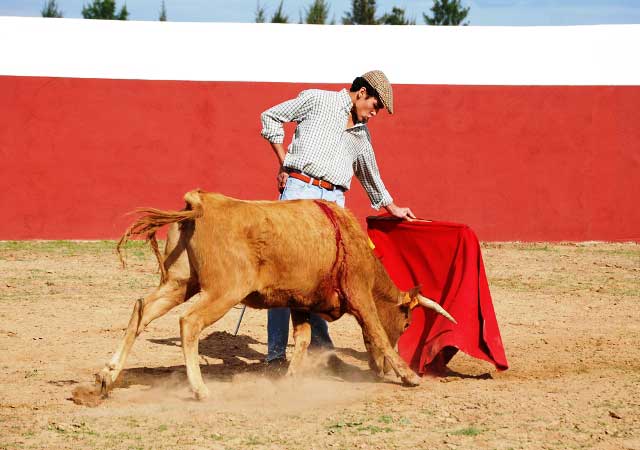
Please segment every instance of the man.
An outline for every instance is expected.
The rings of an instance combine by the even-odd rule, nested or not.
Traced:
[[[323,199],[344,206],[344,193],[349,190],[352,177],[356,175],[367,193],[374,209],[384,208],[391,214],[397,217],[410,220],[416,218],[410,209],[397,207],[381,180],[366,124],[384,108],[393,115],[393,95],[390,83],[382,71],[373,70],[355,79],[349,91],[344,88],[340,91],[306,90],[301,92],[298,97],[275,106],[261,114],[262,136],[269,141],[281,167],[277,176],[280,200],[305,199]],[[268,345],[267,364],[282,368],[286,363],[285,353],[288,340],[290,312],[288,308],[277,308],[268,310]],[[326,321],[311,313],[310,323],[312,331],[311,347],[333,349]],[[285,122],[298,122],[292,142],[287,151],[283,148]]]

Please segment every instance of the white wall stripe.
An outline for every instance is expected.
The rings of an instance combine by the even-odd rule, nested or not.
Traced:
[[[301,25],[109,21],[0,17],[0,75],[165,80],[341,83],[350,82],[354,76],[374,68],[384,69],[392,82],[398,84],[522,85],[640,85],[640,60],[637,56],[640,39],[640,25],[609,25],[562,27],[529,27],[327,26]]]

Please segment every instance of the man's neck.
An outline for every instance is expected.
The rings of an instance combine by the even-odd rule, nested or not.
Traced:
[[[353,117],[353,114],[350,112],[348,116],[348,119],[346,127],[348,129],[353,128],[355,125]]]

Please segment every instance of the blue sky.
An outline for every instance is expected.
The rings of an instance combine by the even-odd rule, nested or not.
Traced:
[[[496,26],[534,26],[565,25],[616,24],[640,24],[640,0],[462,0],[463,5],[471,7],[468,19],[471,25]],[[254,22],[257,0],[165,0],[169,21],[236,22]],[[422,12],[430,13],[431,0],[377,0],[378,16],[390,10],[394,6],[404,8],[408,17],[415,19],[418,24],[423,24]],[[0,0],[0,16],[39,16],[45,0]],[[162,0],[128,0],[126,3],[130,13],[130,20],[157,20]],[[312,0],[297,1],[284,0],[284,12],[289,15],[290,21],[297,22]],[[57,0],[66,18],[80,18],[82,6],[91,0]],[[350,6],[350,0],[327,0],[330,6],[330,17],[335,17],[337,24]],[[280,0],[260,0],[260,4],[266,8],[268,18],[278,6]],[[116,0],[118,7],[124,4],[124,0]]]

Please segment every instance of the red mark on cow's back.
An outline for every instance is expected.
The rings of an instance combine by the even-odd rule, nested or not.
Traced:
[[[340,275],[346,276],[344,261],[345,253],[344,248],[344,244],[342,239],[341,230],[335,213],[327,203],[315,199],[314,201],[329,219],[333,226],[336,240],[336,256],[330,272],[332,280],[333,288],[339,295],[341,298],[345,298],[344,292],[341,288],[341,284],[339,280]],[[340,252],[342,248],[342,260],[341,262]]]

